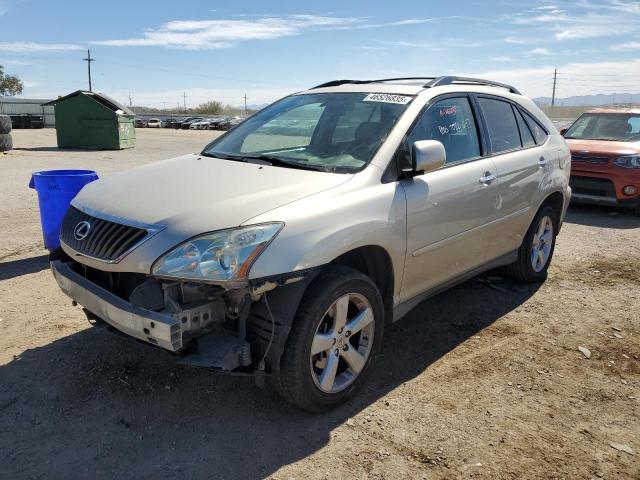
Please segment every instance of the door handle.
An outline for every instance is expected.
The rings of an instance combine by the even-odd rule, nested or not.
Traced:
[[[540,157],[538,161],[538,165],[541,167],[542,167],[546,166],[549,162],[548,161],[545,157]]]
[[[497,178],[496,174],[493,173],[489,171],[486,171],[482,177],[479,180],[480,183],[487,185],[489,184]]]

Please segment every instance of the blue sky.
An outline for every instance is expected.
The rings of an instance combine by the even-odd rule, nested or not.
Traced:
[[[94,88],[127,103],[130,94],[135,104],[176,106],[185,91],[188,106],[214,99],[239,106],[246,92],[250,105],[272,101],[284,95],[334,78],[373,78],[406,75],[472,74],[514,84],[531,97],[551,95],[553,67],[558,67],[558,97],[582,94],[626,92],[640,93],[640,1],[615,0],[548,1],[440,2],[398,0],[391,2],[340,1],[328,0],[321,2],[237,0],[233,2],[199,1],[123,1],[95,2],[36,0],[0,0],[0,62],[7,72],[19,75],[25,81],[25,97],[50,97],[87,87],[85,55],[88,47],[97,61],[92,64]]]

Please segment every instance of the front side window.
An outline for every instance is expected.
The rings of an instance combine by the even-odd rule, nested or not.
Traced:
[[[477,128],[474,116],[469,101],[466,97],[441,99],[429,107],[416,124],[408,137],[408,149],[415,141],[424,140],[438,140],[444,145],[446,154],[446,164],[454,163],[478,157],[480,156],[480,148]]]
[[[246,120],[226,135],[208,145],[202,155],[245,161],[258,160],[270,162],[274,165],[338,172],[352,172],[364,168],[372,158],[412,99],[412,96],[358,93],[310,93],[287,97]]]
[[[482,110],[486,124],[493,153],[498,153],[521,148],[520,135],[516,120],[510,103],[499,100],[480,97],[478,101]]]
[[[623,141],[640,141],[640,114],[608,113],[594,113],[592,114],[584,114],[575,121],[565,134],[565,138],[602,140]]]

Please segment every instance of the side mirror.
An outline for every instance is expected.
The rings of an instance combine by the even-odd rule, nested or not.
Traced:
[[[568,129],[569,128],[561,128],[559,132],[561,136],[564,136]]]
[[[412,168],[415,173],[424,173],[438,169],[445,164],[446,158],[446,152],[444,146],[441,142],[434,140],[421,140],[413,143],[412,148]]]

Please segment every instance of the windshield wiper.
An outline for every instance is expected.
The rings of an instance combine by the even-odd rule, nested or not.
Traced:
[[[273,156],[262,154],[228,154],[215,152],[213,153],[203,153],[202,155],[210,157],[246,162],[250,162],[254,161],[258,163],[264,163],[268,165],[289,168],[309,170],[329,172],[333,171],[334,168],[293,161],[289,161]]]

